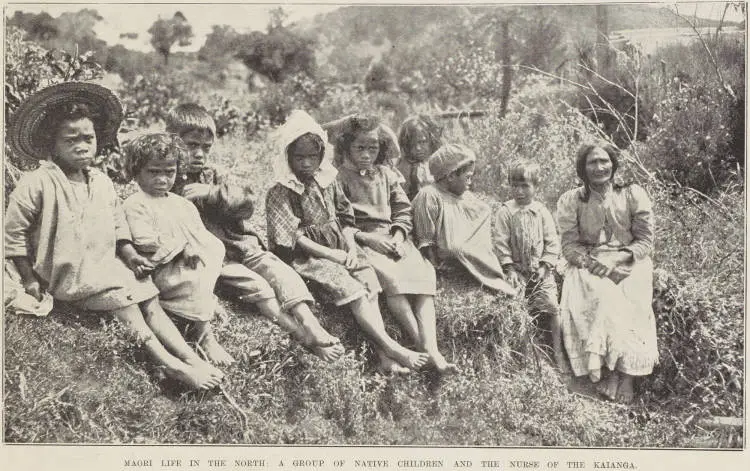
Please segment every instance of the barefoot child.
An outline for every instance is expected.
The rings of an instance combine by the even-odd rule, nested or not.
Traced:
[[[142,135],[129,142],[124,149],[129,175],[135,178],[141,191],[125,199],[123,206],[135,248],[153,265],[152,279],[159,291],[160,305],[168,312],[189,322],[190,329],[210,360],[219,365],[231,364],[233,359],[216,340],[211,328],[210,321],[214,314],[216,303],[214,289],[224,256],[224,245],[205,228],[194,205],[184,198],[169,192],[176,178],[178,163],[187,161],[187,150],[177,135],[162,133]]]
[[[120,103],[108,89],[91,83],[68,82],[49,87],[34,94],[16,110],[8,134],[8,143],[18,156],[34,159],[48,159],[40,162],[40,168],[24,175],[11,195],[5,217],[5,256],[13,260],[19,271],[25,291],[39,300],[44,289],[57,299],[86,310],[111,312],[136,336],[159,366],[169,375],[195,389],[207,389],[217,386],[223,377],[223,373],[202,360],[188,345],[159,305],[156,288],[148,278],[137,280],[133,271],[144,274],[153,268],[148,260],[138,254],[132,245],[130,232],[112,183],[105,175],[88,167],[99,149],[114,141],[123,115]]]
[[[540,168],[538,164],[520,161],[510,166],[508,177],[514,199],[508,201],[503,204],[496,216],[496,235],[495,242],[499,257],[508,281],[515,288],[519,289],[525,285],[524,293],[528,302],[529,312],[535,317],[543,314],[549,321],[554,358],[558,368],[564,368],[561,343],[557,285],[552,272],[560,254],[560,242],[552,215],[544,205],[535,199],[536,190],[540,182],[539,178]]]
[[[167,131],[179,135],[188,147],[188,159],[171,191],[193,202],[208,230],[222,241],[226,249],[226,254],[218,282],[236,293],[241,301],[255,304],[261,313],[288,332],[299,342],[324,360],[333,361],[345,352],[338,339],[327,332],[319,323],[310,308],[313,298],[304,282],[296,272],[263,246],[262,242],[250,227],[249,220],[254,211],[253,192],[249,187],[241,187],[233,185],[213,167],[208,164],[208,157],[216,135],[215,124],[211,115],[201,106],[189,103],[179,105],[169,112],[167,118]]]
[[[429,169],[428,158],[440,147],[443,129],[432,117],[425,115],[416,115],[408,118],[401,124],[398,135],[398,142],[402,155],[397,165],[398,169],[405,178],[403,185],[405,191],[409,199],[412,201],[421,188],[433,182],[434,178]]]
[[[436,287],[435,271],[433,267],[414,246],[409,237],[412,227],[411,205],[401,185],[403,177],[391,167],[386,150],[389,144],[390,134],[382,130],[383,126],[376,117],[355,116],[346,121],[334,135],[336,160],[339,164],[337,179],[353,207],[356,227],[355,241],[364,248],[368,261],[374,269],[385,294],[388,307],[420,349],[429,355],[431,364],[441,373],[456,372],[455,365],[448,363],[438,349],[436,334],[434,298]]]
[[[444,260],[456,260],[484,286],[493,290],[515,296],[515,291],[505,280],[502,268],[493,251],[491,237],[491,220],[490,207],[468,190],[473,175],[476,158],[475,153],[466,146],[458,144],[445,144],[430,157],[429,163],[430,169],[436,181],[420,190],[412,203],[414,215],[414,237],[417,246],[436,267]]]
[[[279,155],[275,165],[276,183],[268,192],[266,205],[269,242],[273,250],[292,265],[302,277],[315,282],[331,302],[338,306],[349,305],[357,322],[375,343],[381,362],[381,369],[388,372],[403,368],[416,369],[425,365],[429,359],[428,355],[409,350],[399,344],[386,333],[377,300],[380,287],[376,274],[367,262],[363,252],[354,241],[354,212],[336,179],[337,172],[326,153],[326,132],[304,111],[292,111],[287,121],[278,131]]]

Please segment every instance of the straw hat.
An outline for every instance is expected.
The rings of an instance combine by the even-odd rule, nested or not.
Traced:
[[[117,142],[117,132],[123,117],[123,109],[119,100],[111,90],[95,83],[87,82],[64,82],[40,90],[29,97],[20,105],[11,118],[6,139],[14,153],[20,157],[37,160],[48,158],[49,150],[44,147],[45,141],[40,135],[46,130],[41,128],[49,112],[61,105],[74,102],[87,105],[99,118],[95,124],[97,135],[97,154],[106,145]]]

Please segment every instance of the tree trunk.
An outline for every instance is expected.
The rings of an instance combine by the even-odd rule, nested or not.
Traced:
[[[505,17],[503,20],[501,26],[501,40],[499,44],[501,48],[501,62],[503,66],[501,98],[501,117],[506,116],[509,101],[512,84],[513,73],[511,65],[511,45],[509,28],[510,30],[510,18]]]
[[[610,66],[610,60],[608,40],[609,33],[608,28],[608,14],[606,5],[596,5],[596,27],[597,31],[596,42],[596,55],[599,69],[597,72],[602,75],[606,76]]]

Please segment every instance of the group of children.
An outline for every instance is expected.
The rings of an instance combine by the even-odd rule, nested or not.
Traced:
[[[169,112],[165,132],[140,135],[123,146],[127,171],[141,189],[121,204],[108,177],[89,167],[98,150],[114,142],[123,112],[116,97],[103,86],[78,82],[55,85],[33,95],[15,112],[7,141],[19,156],[40,160],[40,168],[22,177],[9,199],[5,227],[6,256],[16,265],[26,292],[38,298],[46,291],[57,299],[91,311],[110,311],[132,331],[164,371],[192,388],[209,389],[219,384],[224,374],[218,367],[235,361],[212,334],[210,321],[218,308],[214,291],[218,284],[274,322],[322,359],[334,361],[345,352],[339,340],[323,328],[311,310],[314,291],[322,302],[346,307],[372,342],[383,373],[401,373],[428,366],[444,374],[458,371],[438,349],[435,313],[436,267],[455,260],[487,288],[513,295],[524,285],[531,310],[551,316],[556,361],[562,362],[553,265],[561,249],[551,214],[534,196],[540,168],[525,161],[511,166],[509,177],[514,197],[498,212],[494,239],[491,207],[469,192],[476,156],[467,146],[442,142],[440,127],[428,117],[416,116],[402,124],[398,137],[374,116],[350,116],[324,128],[304,111],[294,111],[277,131],[278,152],[274,161],[275,182],[266,195],[268,248],[250,226],[255,197],[249,186],[235,185],[207,160],[217,132],[211,114],[196,104],[182,104]],[[378,300],[380,295],[414,346],[409,349],[387,334]],[[204,360],[186,342],[193,339],[205,355]],[[184,338],[174,322],[187,324]]]

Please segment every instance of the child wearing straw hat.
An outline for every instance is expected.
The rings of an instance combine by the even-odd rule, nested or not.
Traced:
[[[137,253],[132,244],[130,231],[112,183],[105,175],[88,167],[99,150],[115,141],[122,115],[121,103],[111,91],[96,84],[81,82],[67,82],[48,87],[29,97],[15,112],[10,123],[7,140],[14,153],[23,158],[40,160],[40,168],[24,175],[10,196],[5,217],[5,257],[12,260],[20,273],[25,292],[39,299],[47,291],[57,300],[85,310],[110,312],[134,334],[165,373],[193,389],[209,389],[218,385],[224,376],[222,372],[203,360],[190,348],[158,302],[156,288],[148,277],[137,279],[134,272],[146,276],[153,268],[149,261]]]

